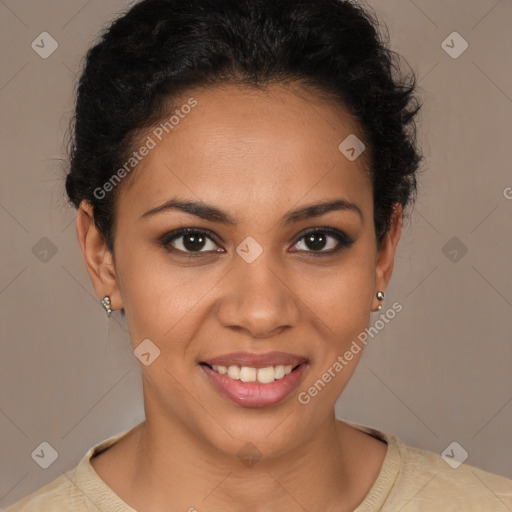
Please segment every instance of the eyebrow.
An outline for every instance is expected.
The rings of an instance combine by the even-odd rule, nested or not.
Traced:
[[[163,212],[175,210],[181,211],[201,218],[210,221],[232,226],[237,225],[237,219],[228,213],[214,206],[199,202],[187,200],[171,199],[163,204],[147,211],[139,218],[142,220]],[[332,211],[353,211],[363,220],[363,215],[359,206],[345,199],[340,198],[331,201],[315,203],[293,210],[285,215],[281,221],[283,225],[290,225],[300,221],[321,216]]]

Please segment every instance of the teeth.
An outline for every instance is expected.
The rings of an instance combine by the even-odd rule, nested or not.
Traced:
[[[257,375],[257,371],[255,368],[247,367],[241,367],[240,370],[240,377],[239,377],[242,382],[256,382]]]
[[[275,367],[275,379],[280,379],[284,377],[285,373],[285,369],[284,365],[279,365]]]
[[[268,367],[264,368],[260,368],[257,373],[257,378],[258,382],[265,384],[266,383],[270,383],[274,381],[275,379],[275,372],[274,367]]]
[[[241,371],[240,367],[236,366],[230,366],[227,370],[227,376],[232,379],[237,380],[239,380]]]
[[[239,380],[247,383],[256,381],[263,384],[274,382],[274,380],[280,379],[292,372],[293,365],[283,365],[271,366],[263,368],[241,367],[234,365],[228,367],[219,365],[212,365],[213,370],[220,374],[225,374],[230,378],[234,380]]]

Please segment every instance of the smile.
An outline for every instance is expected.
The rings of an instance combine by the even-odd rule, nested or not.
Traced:
[[[227,375],[228,378],[241,381],[246,383],[253,382],[258,382],[262,384],[268,384],[280,379],[291,373],[293,369],[292,365],[284,365],[270,366],[262,368],[257,368],[244,366],[240,367],[236,365],[232,365],[228,367],[220,365],[214,365],[210,367],[216,372],[222,375]]]
[[[203,362],[199,365],[208,378],[214,389],[224,397],[237,404],[246,407],[263,407],[274,406],[285,400],[299,385],[309,365],[305,361],[296,366],[286,365],[267,366],[262,368],[232,365],[228,366],[218,365],[211,365]]]

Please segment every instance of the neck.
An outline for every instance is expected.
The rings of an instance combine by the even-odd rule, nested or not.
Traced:
[[[167,509],[171,503],[175,510],[218,512],[233,509],[233,504],[247,512],[267,511],[270,502],[273,509],[283,511],[312,510],[334,511],[353,510],[362,501],[377,477],[386,451],[386,445],[336,419],[333,412],[309,438],[294,449],[279,456],[257,460],[252,464],[218,451],[204,440],[195,437],[183,425],[151,417],[139,426],[132,457],[129,498],[125,500],[135,509],[147,512]]]

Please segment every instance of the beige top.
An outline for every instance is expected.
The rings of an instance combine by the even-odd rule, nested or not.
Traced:
[[[379,475],[367,496],[354,512],[382,511],[387,512],[512,512],[512,480],[463,464],[454,469],[439,454],[408,446],[392,435],[384,434],[376,430],[351,423],[354,427],[386,442],[388,449]],[[109,447],[135,427],[133,427],[100,443],[89,450],[75,468],[27,496],[8,508],[5,512],[136,512],[108,487],[95,471],[90,462],[91,457]],[[450,457],[455,452],[449,452]]]

